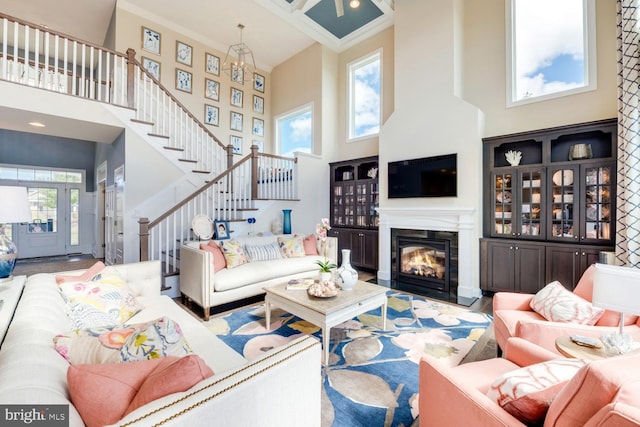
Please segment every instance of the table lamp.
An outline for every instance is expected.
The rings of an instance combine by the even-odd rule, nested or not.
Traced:
[[[597,307],[619,312],[620,316],[619,331],[602,335],[601,340],[609,352],[618,354],[625,353],[638,347],[639,344],[634,343],[631,336],[623,333],[624,319],[624,314],[640,315],[640,269],[628,267],[604,264],[596,264],[595,268],[592,304]]]
[[[6,236],[2,224],[10,223],[27,222],[31,221],[31,215],[28,198],[27,188],[15,186],[0,186],[0,283],[13,280],[11,274],[13,271],[18,254],[17,248],[13,241]]]

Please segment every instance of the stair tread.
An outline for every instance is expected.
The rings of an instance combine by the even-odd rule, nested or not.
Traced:
[[[169,150],[184,152],[185,150],[182,148],[175,147],[163,146],[162,148]]]
[[[178,158],[178,161],[192,163],[197,163],[197,160],[189,159],[180,158],[179,160]]]
[[[138,119],[129,119],[133,122],[143,124],[150,125],[152,126],[156,123],[152,122]]]
[[[161,138],[168,139],[171,137],[167,135],[165,135],[157,134],[153,133],[148,133],[149,136]]]

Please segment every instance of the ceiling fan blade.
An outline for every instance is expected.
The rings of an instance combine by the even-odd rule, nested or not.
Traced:
[[[344,11],[343,0],[335,0],[336,11],[337,13],[337,17],[340,17],[344,15]]]

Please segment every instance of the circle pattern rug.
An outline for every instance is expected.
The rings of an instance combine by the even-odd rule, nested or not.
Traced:
[[[331,329],[328,367],[322,367],[323,383],[322,426],[410,426],[418,415],[418,365],[421,357],[432,357],[449,366],[458,365],[493,321],[490,315],[414,295],[388,290],[387,330],[382,330],[381,308],[362,314]],[[321,328],[279,309],[272,309],[270,330],[266,330],[264,303],[232,312],[210,320],[206,327],[249,361],[264,352],[284,344],[304,334],[311,334],[321,339]]]

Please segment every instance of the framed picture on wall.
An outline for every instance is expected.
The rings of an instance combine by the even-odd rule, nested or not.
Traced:
[[[264,93],[265,89],[265,78],[264,76],[257,73],[254,73],[254,89],[257,91]]]
[[[230,101],[231,105],[237,107],[242,108],[243,106],[243,91],[239,89],[232,87],[231,90],[231,94]]]
[[[233,147],[233,154],[241,155],[242,154],[242,150],[243,138],[239,136],[234,135],[230,135],[230,142]]]
[[[159,81],[160,79],[160,63],[151,59],[144,57],[142,57],[142,66],[145,70],[149,72],[149,74]]]
[[[257,113],[262,114],[264,113],[264,98],[261,97],[256,95],[253,95],[253,111]]]
[[[160,33],[148,28],[143,26],[142,29],[142,49],[149,52],[159,55],[161,47],[161,37]]]
[[[216,126],[220,125],[219,124],[219,108],[216,106],[205,104],[205,123],[208,124]]]
[[[205,78],[205,97],[209,99],[211,99],[215,101],[219,101],[219,82],[209,79]]]
[[[192,66],[192,52],[193,50],[191,46],[185,43],[176,40],[176,61],[185,65]]]
[[[213,75],[219,76],[220,68],[220,58],[217,56],[209,53],[205,53],[205,71],[210,74],[215,74]]]
[[[176,89],[179,90],[190,93],[192,92],[192,73],[176,68]]]
[[[260,136],[264,136],[264,120],[257,118],[253,117],[253,124],[252,129],[253,135]]]
[[[231,130],[240,131],[240,133],[243,129],[243,116],[242,114],[237,112],[231,111],[230,116],[230,128]]]
[[[244,74],[243,76],[244,71],[242,67],[238,67],[234,62],[232,65],[231,63],[231,81],[241,84],[244,84]]]
[[[253,140],[252,143],[254,146],[258,147],[258,152],[264,152],[264,146],[263,141],[261,141]]]

